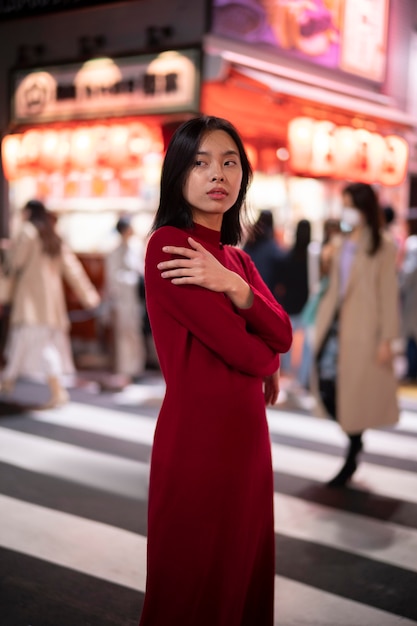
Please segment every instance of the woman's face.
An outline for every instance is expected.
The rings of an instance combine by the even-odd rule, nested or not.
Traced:
[[[220,230],[223,216],[235,203],[239,194],[242,178],[242,168],[238,149],[236,143],[226,131],[216,130],[205,134],[201,142],[195,158],[195,162],[190,171],[184,185],[184,196],[191,207],[194,222],[216,229]]]

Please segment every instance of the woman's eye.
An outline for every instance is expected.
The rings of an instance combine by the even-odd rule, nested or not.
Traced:
[[[197,167],[201,167],[201,166],[205,165],[205,162],[200,160],[196,160],[195,162],[195,166]]]
[[[225,162],[225,166],[231,166],[236,165],[236,161],[232,160],[230,160]]]

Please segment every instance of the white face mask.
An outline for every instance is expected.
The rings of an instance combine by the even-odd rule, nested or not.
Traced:
[[[343,231],[348,232],[352,231],[355,228],[361,224],[361,213],[356,208],[352,207],[345,207],[342,209],[341,220],[341,227]]]

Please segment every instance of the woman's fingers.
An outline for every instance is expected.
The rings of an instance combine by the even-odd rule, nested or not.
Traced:
[[[193,256],[196,253],[190,248],[181,247],[175,246],[165,246],[161,249],[164,253],[180,255],[180,256],[189,257]]]
[[[194,240],[193,238],[189,237],[188,240],[189,244],[191,245],[194,250],[201,252],[207,252],[203,245],[200,243]]]
[[[175,255],[176,258],[160,262],[157,266],[161,273],[162,278],[170,279],[175,284],[191,284],[198,285],[216,292],[226,291],[230,280],[230,276],[231,272],[224,267],[204,246],[190,237],[188,240],[191,248],[186,248],[182,246],[164,246],[162,249],[164,253]]]

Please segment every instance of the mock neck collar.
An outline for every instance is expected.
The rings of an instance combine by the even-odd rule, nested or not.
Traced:
[[[197,237],[205,242],[206,242],[217,247],[222,247],[220,239],[221,235],[220,231],[214,230],[197,223],[193,223],[193,226],[189,229],[187,229],[191,236],[195,235]]]

